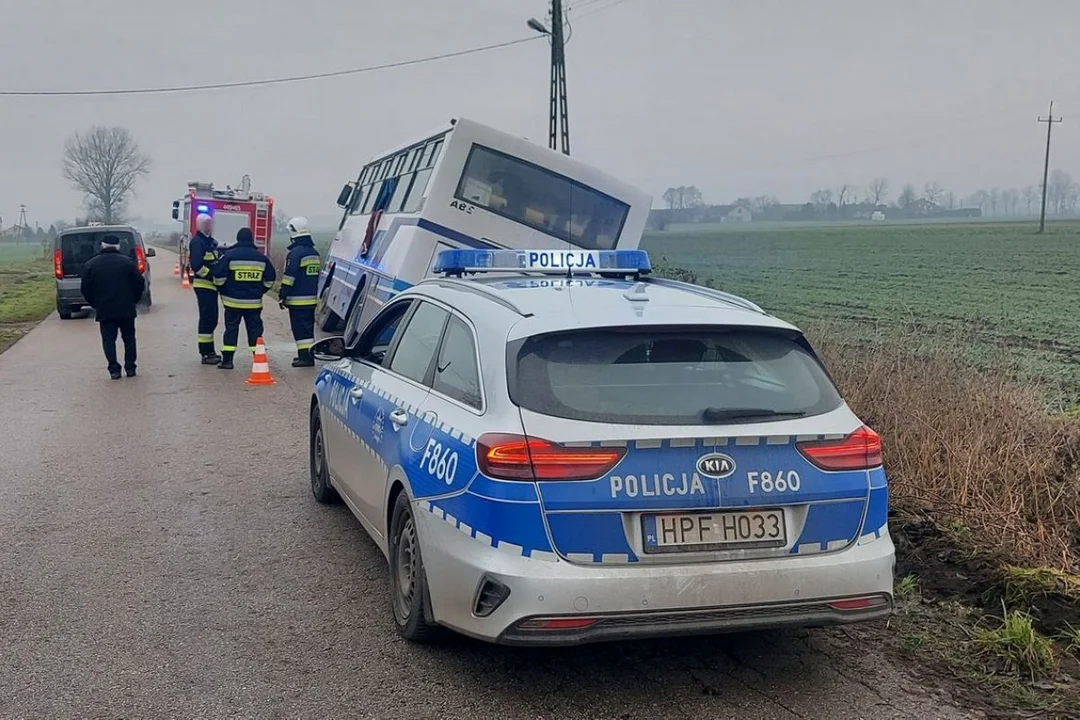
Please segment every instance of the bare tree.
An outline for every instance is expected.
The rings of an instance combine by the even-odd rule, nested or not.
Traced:
[[[846,199],[853,194],[853,189],[851,185],[847,184],[842,184],[836,191],[837,201],[837,205],[841,214],[842,214]]]
[[[969,199],[968,202],[973,204],[983,211],[990,195],[984,190],[980,189],[975,192]]]
[[[918,199],[914,186],[908,182],[903,188],[900,196],[897,201],[900,208],[905,209],[913,205]]]
[[[684,209],[698,207],[703,204],[703,196],[699,189],[695,186],[680,186],[676,187],[669,187],[664,193],[662,197],[668,205],[669,209]]]
[[[1002,198],[1005,215],[1016,215],[1016,207],[1019,201],[1021,193],[1017,188],[1010,188],[1002,191]]]
[[[956,209],[957,200],[956,202],[956,195],[951,191],[947,191],[942,200],[943,205],[950,210]]]
[[[876,206],[884,202],[888,193],[888,182],[886,178],[879,177],[872,180],[868,187],[868,191],[867,200]]]
[[[936,182],[927,182],[924,187],[924,198],[930,203],[934,205],[938,205],[945,192],[943,188]]]
[[[988,198],[993,216],[997,216],[998,207],[1001,199],[999,188],[992,188],[989,193]]]
[[[1040,198],[1040,189],[1029,184],[1024,188],[1022,192],[1026,205],[1027,216],[1032,214],[1032,207]]]
[[[1052,204],[1054,208],[1055,214],[1061,215],[1067,203],[1067,202],[1073,182],[1070,174],[1059,169],[1051,171],[1047,191],[1048,202]]]
[[[766,214],[771,208],[779,204],[779,199],[775,197],[766,195],[762,195],[753,199],[751,210],[753,214],[758,216]]]
[[[826,212],[832,203],[833,193],[831,189],[820,189],[811,194],[810,201],[818,210],[820,212]]]
[[[679,192],[677,188],[673,187],[669,187],[665,191],[662,196],[669,209],[676,209],[679,199]]]
[[[135,140],[126,128],[94,126],[85,134],[76,134],[66,142],[62,164],[63,176],[77,189],[85,194],[87,208],[91,215],[106,223],[112,223],[118,221],[138,179],[149,172],[151,164],[149,158],[142,154]]]

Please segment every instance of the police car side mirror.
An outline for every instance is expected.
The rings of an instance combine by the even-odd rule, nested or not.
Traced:
[[[156,251],[153,247],[148,247],[145,251],[145,256],[148,258],[156,257]]]
[[[344,338],[340,336],[334,336],[319,341],[314,344],[311,349],[312,354],[315,359],[324,362],[333,362],[343,359],[346,355],[346,348]]]
[[[336,203],[339,207],[344,208],[349,207],[349,202],[352,196],[354,188],[354,184],[350,182],[345,184],[339,194]]]

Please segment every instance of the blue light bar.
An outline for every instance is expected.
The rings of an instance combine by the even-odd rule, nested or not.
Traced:
[[[197,211],[200,213],[209,213],[209,206],[204,204],[201,204],[197,206]]]
[[[441,251],[436,257],[433,273],[453,274],[488,272],[525,272],[564,276],[568,274],[580,273],[647,274],[651,271],[651,265],[647,252],[643,250],[608,250],[590,251],[568,250],[490,250],[457,249]]]

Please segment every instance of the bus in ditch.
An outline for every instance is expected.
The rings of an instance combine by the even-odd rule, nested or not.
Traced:
[[[582,162],[524,139],[462,117],[411,142],[373,157],[341,191],[336,203],[344,212],[320,276],[317,322],[325,332],[343,332],[348,344],[391,296],[431,275],[434,257],[442,250],[458,248],[607,250],[638,248],[651,205],[651,196]]]

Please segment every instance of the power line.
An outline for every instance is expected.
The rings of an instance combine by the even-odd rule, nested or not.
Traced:
[[[1063,118],[1059,117],[1056,120],[1053,116],[1053,101],[1050,101],[1048,116],[1045,118],[1039,117],[1036,122],[1047,123],[1047,135],[1044,168],[1039,233],[1043,233],[1045,228],[1045,221],[1049,163],[1051,139],[1051,131],[1054,124],[1063,122]]]
[[[255,80],[193,85],[139,88],[92,90],[0,90],[0,96],[13,97],[76,97],[163,94],[263,86],[341,77],[422,64],[474,54],[513,46],[537,40],[541,36],[531,36],[525,38],[415,59],[329,72]]]
[[[607,5],[603,5],[598,7],[594,7],[586,12],[574,15],[575,18],[579,20],[597,13],[611,9],[624,2],[627,0],[616,0]],[[587,0],[586,2],[580,3],[576,6],[580,8],[586,7],[600,1],[601,0]]]

